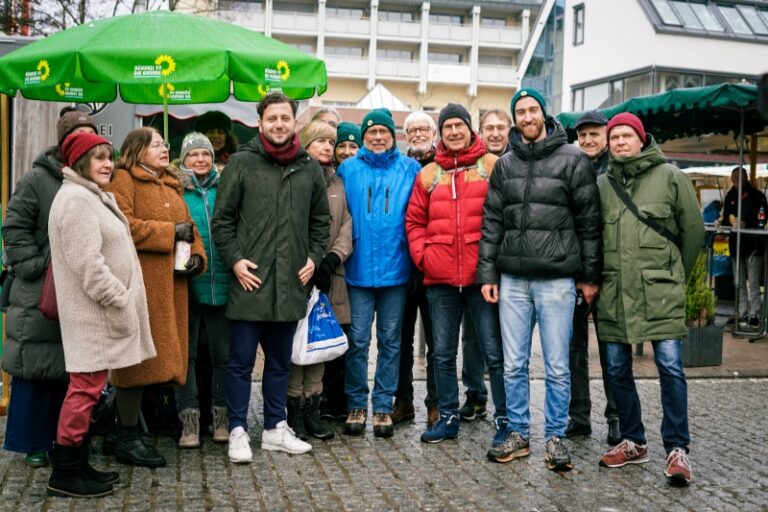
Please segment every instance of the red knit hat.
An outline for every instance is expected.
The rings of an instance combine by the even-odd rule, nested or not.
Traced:
[[[631,113],[625,112],[616,115],[611,118],[607,125],[607,136],[610,140],[610,134],[612,129],[617,126],[624,125],[628,126],[634,130],[645,145],[646,141],[646,134],[641,120],[635,115]]]
[[[71,167],[85,154],[91,149],[101,144],[112,145],[107,139],[99,135],[88,132],[75,132],[67,136],[62,143],[61,148],[61,152],[64,162],[67,166]]]

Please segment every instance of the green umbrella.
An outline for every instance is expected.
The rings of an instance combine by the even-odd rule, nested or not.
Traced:
[[[113,102],[118,94],[128,103],[163,104],[167,140],[167,104],[213,103],[226,101],[232,93],[240,101],[258,101],[269,92],[280,91],[295,99],[306,99],[327,90],[327,76],[324,62],[291,46],[245,28],[208,18],[165,11],[153,11],[91,22],[60,32],[25,46],[0,58],[0,92],[14,96],[19,90],[25,98],[52,101],[92,102]]]

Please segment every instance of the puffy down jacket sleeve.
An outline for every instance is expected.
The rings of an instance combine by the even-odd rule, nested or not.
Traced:
[[[498,284],[500,280],[498,271],[496,267],[496,260],[505,232],[503,220],[503,172],[500,166],[503,158],[498,160],[489,180],[488,190],[483,209],[482,236],[479,246],[479,256],[476,277],[478,284]]]
[[[583,155],[576,163],[571,179],[571,198],[575,229],[580,244],[581,252],[582,271],[574,277],[577,281],[596,284],[600,282],[602,270],[602,226],[599,191],[590,160]]]
[[[415,181],[406,212],[405,230],[406,228],[410,254],[413,261],[418,270],[424,272],[423,264],[424,252],[427,235],[427,226],[429,218],[428,212],[429,204],[429,195],[422,184],[422,176],[420,172]]]

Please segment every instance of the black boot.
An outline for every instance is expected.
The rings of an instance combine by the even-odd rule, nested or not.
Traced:
[[[121,426],[115,450],[115,455],[116,461],[120,463],[151,468],[164,467],[166,464],[164,457],[157,452],[154,448],[145,444],[140,434],[138,426],[135,425],[131,427]]]
[[[84,442],[82,446],[82,470],[85,475],[92,480],[99,483],[112,484],[117,483],[120,479],[119,473],[111,471],[103,472],[97,470],[91,466],[89,462],[90,450],[90,442]]]
[[[295,397],[287,396],[287,423],[297,437],[305,442],[308,438],[304,420],[304,411],[305,403],[303,397]]]
[[[82,470],[83,460],[83,452],[82,445],[67,446],[55,444],[51,463],[53,468],[47,488],[50,496],[74,497],[78,498],[85,497],[98,497],[112,493],[112,484],[93,481]]]
[[[334,430],[327,425],[320,417],[319,411],[321,399],[320,394],[315,394],[305,400],[304,419],[305,426],[308,433],[318,439],[324,440],[331,439],[335,436]]]

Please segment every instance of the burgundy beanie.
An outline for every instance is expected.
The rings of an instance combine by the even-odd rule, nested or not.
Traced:
[[[110,142],[102,136],[88,132],[76,132],[67,136],[64,140],[61,146],[61,153],[65,164],[70,168],[84,155],[91,149],[99,145],[105,144],[111,146]]]
[[[625,112],[616,115],[611,118],[607,125],[607,136],[610,140],[610,134],[612,129],[617,126],[624,125],[628,126],[634,130],[644,144],[646,143],[646,134],[641,120],[635,115],[631,113]]]

